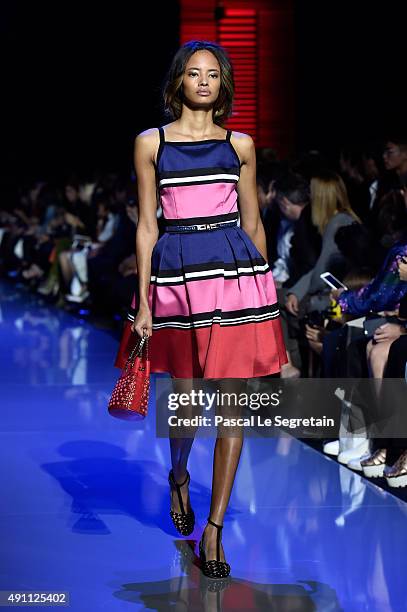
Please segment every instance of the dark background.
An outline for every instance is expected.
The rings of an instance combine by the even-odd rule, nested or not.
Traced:
[[[0,11],[3,107],[1,186],[7,190],[13,185],[36,178],[59,178],[74,169],[85,174],[97,169],[131,172],[133,140],[138,132],[164,121],[160,109],[160,88],[169,62],[178,45],[179,11],[177,1],[98,4],[91,6],[62,0],[52,4],[17,1],[2,4]],[[401,129],[405,123],[407,64],[405,48],[406,24],[402,2],[335,1],[321,2],[298,0],[293,3],[295,8],[296,100],[296,151],[312,148],[335,151],[340,145],[385,137],[388,129]]]
[[[372,2],[364,0],[331,0],[323,2],[296,0],[295,5],[297,110],[296,115],[296,140],[299,147],[321,147],[327,150],[346,143],[358,144],[363,141],[386,138],[388,131],[405,130],[407,101],[406,3],[395,0]]]

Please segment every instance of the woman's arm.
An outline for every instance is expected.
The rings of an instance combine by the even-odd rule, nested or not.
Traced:
[[[263,224],[260,217],[259,206],[257,194],[256,177],[256,154],[253,140],[249,135],[237,132],[233,132],[231,141],[242,163],[239,182],[238,180],[237,188],[239,199],[240,221],[241,228],[247,233],[267,263],[267,255],[266,238]]]
[[[139,306],[143,308],[149,308],[148,299],[151,271],[151,257],[153,248],[157,241],[159,233],[157,221],[157,198],[154,159],[155,152],[159,147],[158,131],[153,128],[140,133],[135,139],[134,154],[134,162],[137,178],[139,210],[138,222],[136,232],[136,252],[138,269],[139,291]]]
[[[314,274],[314,268],[313,268],[299,278],[297,282],[291,287],[287,291],[287,297],[291,294],[295,295],[300,302],[304,297],[309,291],[311,284],[312,278]]]
[[[335,235],[339,228],[353,223],[353,218],[349,215],[336,215],[330,220],[325,229],[322,240],[322,246],[320,254],[314,267],[306,274],[298,280],[296,284],[289,289],[289,293],[295,294],[300,301],[307,293],[313,294],[320,290],[326,289],[326,286],[320,277],[321,273],[329,271],[330,264],[333,256],[340,253],[335,241]]]
[[[349,290],[341,292],[338,302],[343,313],[358,314],[362,315],[366,314],[370,311],[377,312],[395,309],[398,305],[403,296],[407,294],[407,282],[400,279],[398,264],[402,256],[407,256],[407,245],[402,246],[396,245],[389,252],[380,270],[374,279],[367,285],[356,291]]]
[[[109,212],[107,219],[101,229],[97,233],[97,242],[104,243],[110,240],[113,236],[117,227],[117,223],[118,219],[116,214]]]

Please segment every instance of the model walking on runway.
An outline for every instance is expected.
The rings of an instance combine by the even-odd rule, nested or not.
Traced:
[[[234,89],[232,66],[224,49],[216,44],[203,41],[190,41],[181,47],[172,61],[164,91],[165,107],[174,120],[163,127],[149,129],[139,134],[135,142],[135,167],[138,181],[139,215],[136,237],[139,291],[134,293],[115,364],[121,368],[139,336],[149,334],[151,372],[169,372],[176,390],[192,389],[192,378],[214,380],[221,389],[230,388],[231,378],[234,391],[249,378],[276,374],[287,361],[274,282],[267,260],[265,233],[260,217],[256,186],[256,162],[254,142],[249,135],[224,129],[222,125],[231,114]],[[242,449],[242,435],[234,437],[217,437],[214,451],[212,493],[209,515],[199,546],[203,574],[213,578],[225,578],[230,572],[221,541],[222,526]],[[193,442],[191,438],[170,438],[172,468],[169,474],[171,497],[171,517],[180,535],[188,535],[194,530],[195,518],[189,494],[190,475],[186,466]],[[162,206],[166,232],[159,238],[157,223],[157,188]]]

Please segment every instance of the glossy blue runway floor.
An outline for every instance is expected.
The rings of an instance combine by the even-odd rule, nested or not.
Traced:
[[[114,419],[107,413],[107,402],[119,371],[112,366],[118,342],[110,332],[99,330],[59,309],[42,305],[37,298],[4,282],[1,286],[0,338],[1,344],[1,496],[0,500],[1,590],[70,592],[70,611],[129,610],[234,610],[382,612],[407,611],[407,581],[404,564],[407,547],[407,505],[308,446],[293,438],[245,439],[232,497],[224,523],[223,542],[226,557],[232,568],[232,583],[220,594],[211,591],[198,566],[197,545],[209,510],[214,439],[196,438],[190,455],[191,500],[198,520],[193,534],[184,539],[177,535],[169,516],[169,490],[167,479],[170,459],[168,440],[155,438],[154,394],[146,422],[133,424]]]

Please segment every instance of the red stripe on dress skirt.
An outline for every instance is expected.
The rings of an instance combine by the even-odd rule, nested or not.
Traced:
[[[287,361],[287,356],[280,319],[276,319],[257,323],[251,323],[241,326],[223,327],[217,324],[204,328],[180,330],[176,329],[161,329],[153,331],[149,345],[151,364],[151,372],[167,372],[172,376],[178,378],[250,378],[278,373]],[[119,348],[114,365],[120,368],[124,367],[127,358],[138,339],[138,335],[131,332],[130,322],[126,321]]]

